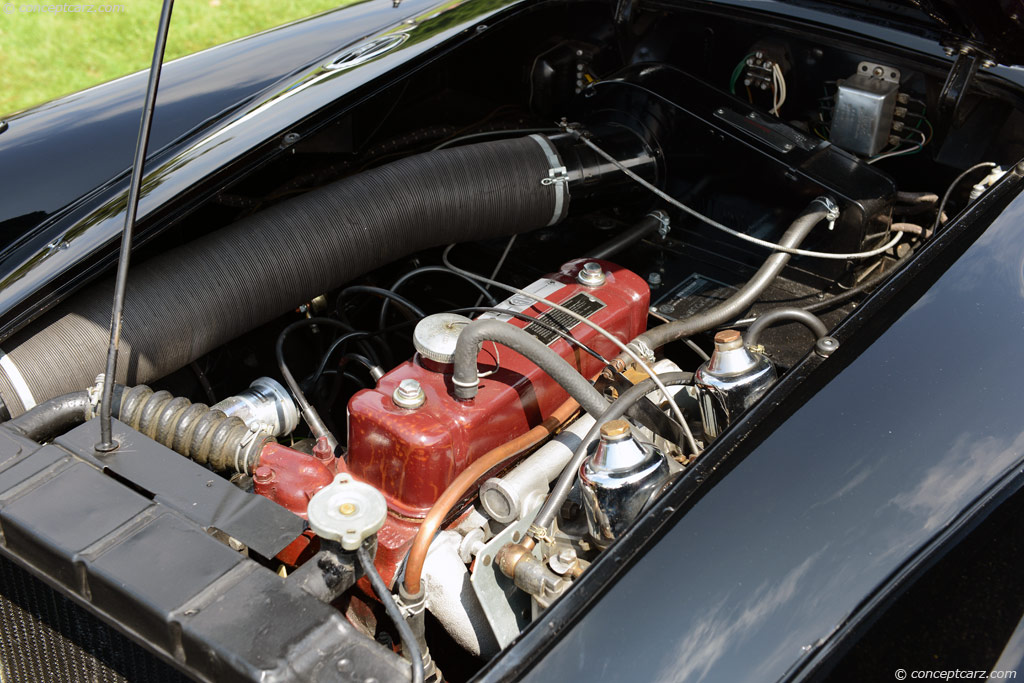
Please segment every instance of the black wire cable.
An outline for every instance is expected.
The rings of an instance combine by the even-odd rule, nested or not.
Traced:
[[[496,279],[510,252],[518,235],[513,234],[508,240],[490,276],[491,281]],[[484,293],[475,301],[474,306],[480,306],[485,297],[490,298],[490,284],[488,283],[483,285]],[[492,298],[490,302],[493,306],[495,303]]]
[[[484,138],[536,134],[557,133],[561,132],[561,129],[548,127],[548,128],[506,129],[469,134],[461,136],[445,141],[433,148],[433,152],[453,145],[462,142]]]
[[[277,363],[283,379],[298,404],[301,412],[312,432],[317,437],[326,436],[333,451],[339,443],[307,398],[288,367],[284,355],[284,344],[289,334],[297,329],[314,325],[321,325],[343,330],[351,329],[347,324],[331,318],[313,317],[296,321],[284,328],[278,337],[275,352]]]
[[[399,633],[403,650],[410,662],[412,683],[423,683],[425,676],[422,657],[419,646],[410,626],[402,615],[393,595],[388,589],[377,570],[371,557],[364,546],[360,545],[357,551],[357,556],[374,591]]]
[[[442,266],[430,265],[414,269],[400,277],[391,285],[390,292],[397,293],[398,289],[410,280],[423,274],[431,273],[444,274],[456,277],[475,288],[481,294],[481,298],[486,298],[489,304],[493,306],[498,303],[481,284],[470,278]],[[384,328],[391,300],[390,298],[385,298],[378,318],[378,328]],[[479,299],[475,305],[480,306]]]
[[[955,189],[969,174],[981,169],[995,168],[996,164],[992,162],[982,162],[967,169],[955,178],[948,188],[939,204],[937,213],[933,227],[933,235],[937,232],[941,224],[941,220],[947,203]]]
[[[493,307],[467,307],[446,311],[450,313],[494,313],[507,315],[542,327],[599,360],[605,365],[609,365],[610,361],[597,351],[581,341],[572,336],[570,332],[538,318],[519,312],[515,312]],[[315,372],[311,375],[308,381],[315,383],[325,372],[331,356],[341,345],[350,341],[371,337],[411,326],[419,322],[417,319],[409,321],[371,332],[359,331],[352,331],[335,340],[322,357]]]
[[[388,289],[373,286],[361,285],[356,285],[345,288],[341,291],[338,296],[336,308],[340,310],[341,301],[355,294],[370,294],[392,300],[403,308],[413,316],[426,317],[426,314],[417,306],[407,299]]]

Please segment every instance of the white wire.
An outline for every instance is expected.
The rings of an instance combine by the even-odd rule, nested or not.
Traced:
[[[867,160],[867,164],[872,164],[882,159],[892,157],[899,156],[922,149],[927,140],[927,136],[922,131],[913,131],[920,135],[922,140],[921,143],[916,143],[913,147],[905,149],[899,149],[883,154],[877,156]]]
[[[607,330],[583,316],[569,309],[537,295],[456,267],[450,261],[448,257],[450,252],[455,245],[449,245],[442,254],[442,259],[446,267],[463,275],[517,295],[521,295],[548,306],[571,317],[588,326],[611,341],[617,347],[626,354],[645,371],[658,388],[672,410],[683,431],[688,445],[695,456],[701,452],[697,445],[684,415],[669,393],[667,388],[650,366],[625,344]]]
[[[778,117],[779,113],[781,89],[781,85],[779,83],[779,73],[777,65],[773,64],[771,71],[772,83],[772,101],[773,105],[769,112],[769,113]]]
[[[832,253],[785,247],[776,243],[754,237],[728,227],[700,213],[667,194],[632,171],[590,140],[573,131],[580,140],[602,157],[639,184],[666,201],[710,226],[747,242],[776,251],[802,256],[833,260],[847,260],[871,258],[890,250],[902,239],[903,233],[897,233],[894,238],[884,245],[868,251],[849,253]]]
[[[775,107],[775,115],[779,117],[780,113],[781,107],[785,102],[787,95],[787,88],[785,80],[780,68],[777,63],[773,65],[773,78],[777,79],[780,93],[778,101]]]

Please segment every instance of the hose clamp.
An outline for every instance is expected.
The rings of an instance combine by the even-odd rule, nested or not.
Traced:
[[[539,134],[534,134],[527,137],[533,140],[540,146],[544,153],[549,166],[548,176],[539,180],[542,186],[552,187],[555,191],[555,199],[551,221],[546,225],[551,226],[562,220],[568,212],[569,197],[567,168],[563,163],[554,146],[547,137]]]
[[[555,539],[551,535],[546,527],[540,526],[536,524],[531,524],[527,533],[539,542],[548,543],[554,543]]]
[[[249,426],[248,430],[239,443],[234,455],[234,471],[247,475],[251,474],[249,467],[248,451],[250,447],[256,440],[259,436],[267,434],[267,425],[256,422]]]
[[[654,351],[642,340],[633,340],[628,345],[642,360],[649,364],[655,363],[656,359]]]
[[[87,389],[87,394],[89,399],[90,409],[90,416],[94,416],[98,414],[99,410],[99,406],[102,400],[103,386],[105,379],[105,373],[101,373],[96,376],[94,384]]]
[[[542,178],[540,184],[546,186],[561,183],[566,183],[569,179],[567,170],[565,166],[561,166],[556,168],[552,168],[548,170],[548,177]]]

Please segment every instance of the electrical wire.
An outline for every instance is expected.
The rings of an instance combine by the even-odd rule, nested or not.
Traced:
[[[277,363],[282,376],[289,390],[299,405],[300,411],[311,431],[317,438],[325,435],[332,450],[337,447],[338,441],[319,415],[314,406],[310,403],[287,365],[284,355],[284,343],[291,332],[302,327],[317,325],[329,326],[344,330],[350,329],[346,324],[331,318],[313,317],[296,321],[284,328],[278,337],[275,352]]]
[[[787,95],[787,88],[785,80],[778,63],[773,63],[772,69],[773,91],[773,108],[768,112],[778,117],[780,116],[780,110],[786,99]]]
[[[610,361],[597,351],[583,342],[572,336],[570,332],[538,318],[527,314],[494,307],[483,307],[475,306],[455,309],[445,312],[454,313],[495,313],[505,315],[528,322],[543,328],[560,337],[572,346],[576,346],[581,350],[599,360],[605,365],[609,365]],[[331,357],[342,345],[354,340],[363,339],[407,327],[419,322],[419,320],[411,320],[386,328],[382,328],[375,331],[351,331],[335,340],[323,355],[316,369],[307,381],[316,382],[322,376],[327,373],[327,366]]]
[[[377,570],[373,560],[364,546],[360,545],[357,551],[357,557],[375,593],[382,604],[388,616],[398,631],[402,644],[402,649],[410,662],[412,683],[423,683],[425,674],[421,652],[416,638],[409,624],[402,615],[393,595],[387,587]]]
[[[977,170],[994,168],[998,165],[993,162],[982,162],[967,169],[955,178],[944,194],[939,204],[937,213],[933,227],[933,235],[937,232],[942,223],[942,217],[947,203],[955,189],[966,177]]]
[[[583,316],[565,307],[537,295],[459,268],[450,263],[448,256],[455,245],[449,245],[442,254],[442,259],[446,266],[456,271],[509,292],[523,296],[544,304],[587,325],[606,338],[627,355],[650,376],[670,406],[685,435],[688,446],[695,455],[701,453],[681,409],[676,405],[664,384],[659,380],[651,367],[630,348],[607,330]]]
[[[736,84],[742,72],[747,65],[747,60],[754,56],[753,53],[747,55],[737,64],[732,73],[729,84],[731,94],[736,94]]]
[[[491,305],[498,305],[496,301],[481,284],[472,279],[450,270],[442,266],[429,265],[417,268],[401,276],[391,285],[390,292],[397,293],[398,289],[410,280],[421,275],[430,273],[443,274],[461,279],[481,293],[481,296],[474,305],[479,306],[482,299],[486,298]],[[391,302],[391,298],[384,298],[378,320],[378,329],[385,328],[387,313]]]
[[[889,251],[902,239],[902,233],[897,233],[895,237],[883,246],[863,252],[845,253],[832,253],[785,247],[776,243],[754,237],[734,230],[698,212],[667,194],[635,173],[590,140],[577,131],[572,131],[576,137],[602,157],[639,184],[666,201],[710,226],[744,241],[769,249],[795,255],[832,260],[849,260],[870,258]]]
[[[336,308],[340,311],[340,304],[346,298],[354,294],[370,294],[392,300],[397,304],[406,309],[409,314],[422,318],[427,315],[417,306],[405,298],[390,290],[378,287],[362,285],[356,285],[345,288],[341,291],[338,296]]]
[[[491,279],[495,279],[506,260],[516,239],[517,235],[513,234],[509,239],[503,251],[490,276]],[[484,294],[482,294],[473,305],[479,307],[484,298]],[[489,296],[489,285],[483,285],[486,295]]]
[[[909,155],[919,152],[928,141],[928,139],[924,132],[913,128],[909,129],[921,136],[921,143],[914,143],[914,147],[907,149],[898,149],[872,157],[865,162],[868,164],[873,164],[878,161],[886,158]],[[903,142],[909,142],[909,139],[904,139]]]
[[[496,137],[515,136],[534,134],[544,134],[556,132],[561,132],[556,128],[541,128],[506,129],[482,132],[464,135],[447,140],[434,147],[433,152],[466,141]]]

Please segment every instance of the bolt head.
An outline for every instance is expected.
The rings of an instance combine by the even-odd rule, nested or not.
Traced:
[[[648,283],[652,286],[659,286],[662,282],[662,275],[658,272],[651,272],[648,276]]]
[[[270,466],[262,465],[256,468],[254,472],[254,481],[258,484],[269,484],[275,477],[275,472]]]
[[[620,440],[630,435],[630,425],[626,420],[619,419],[606,422],[600,429],[601,438],[604,440]]]
[[[598,262],[587,262],[582,268],[577,276],[577,281],[582,284],[587,286],[596,287],[605,284],[606,278],[603,268]]]
[[[392,399],[395,405],[401,408],[413,410],[422,406],[426,399],[425,394],[419,382],[414,379],[404,379],[399,384],[394,391]]]

